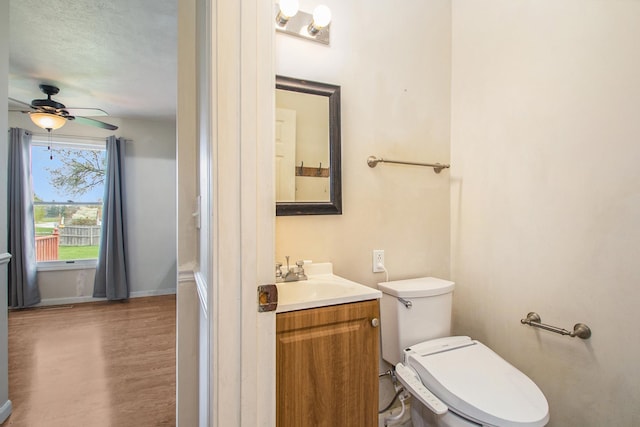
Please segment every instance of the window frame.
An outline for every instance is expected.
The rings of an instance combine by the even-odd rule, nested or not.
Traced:
[[[83,150],[97,150],[106,152],[106,139],[99,138],[63,136],[43,134],[33,134],[30,148],[35,146],[44,147],[51,146],[52,149],[59,148],[65,148]],[[87,269],[95,269],[97,266],[98,258],[88,258],[84,259],[36,261],[36,271],[57,271]],[[35,206],[70,205],[78,205],[82,206],[93,205],[97,206],[101,203],[89,202],[85,203],[79,202],[66,203],[62,202],[59,203],[46,201],[42,202],[37,202],[34,200],[35,192],[32,188],[31,204],[35,212]],[[30,169],[30,175],[33,182],[33,173]],[[35,214],[34,216],[34,228],[35,226]],[[33,168],[33,162],[30,167]],[[104,206],[104,200],[101,205]]]

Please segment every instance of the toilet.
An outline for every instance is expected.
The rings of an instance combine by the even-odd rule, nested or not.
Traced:
[[[395,366],[396,376],[412,395],[411,418],[414,427],[453,427],[484,426],[507,427],[543,427],[549,422],[549,409],[545,396],[533,381],[482,343],[465,336],[450,336],[453,282],[431,277],[424,277],[382,283],[378,285],[383,294],[380,304],[381,314],[382,355],[384,360]]]

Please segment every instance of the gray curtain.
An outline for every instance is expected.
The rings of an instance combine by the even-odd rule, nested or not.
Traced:
[[[12,256],[8,270],[8,305],[13,308],[23,308],[39,303],[41,299],[37,285],[34,214],[32,198],[31,159],[30,152],[31,134],[23,129],[12,127],[9,131],[9,151],[7,204],[8,208],[8,249]]]
[[[110,300],[121,300],[129,298],[129,291],[127,271],[127,248],[126,233],[124,173],[125,159],[125,139],[112,136],[107,139],[106,147],[107,155],[107,162],[105,182],[105,192],[103,204],[102,225],[102,233],[93,293],[93,297],[105,297]]]

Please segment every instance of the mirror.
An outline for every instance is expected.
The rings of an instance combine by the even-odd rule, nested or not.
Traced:
[[[276,76],[276,139],[276,216],[342,214],[341,178],[340,86],[280,76]]]

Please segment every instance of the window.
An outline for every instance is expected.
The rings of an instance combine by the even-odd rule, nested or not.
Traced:
[[[31,147],[31,170],[33,186],[34,221],[36,236],[36,257],[39,270],[48,269],[75,268],[88,265],[95,265],[98,254],[101,231],[102,203],[106,162],[105,143],[83,143],[38,141],[35,137]]]

